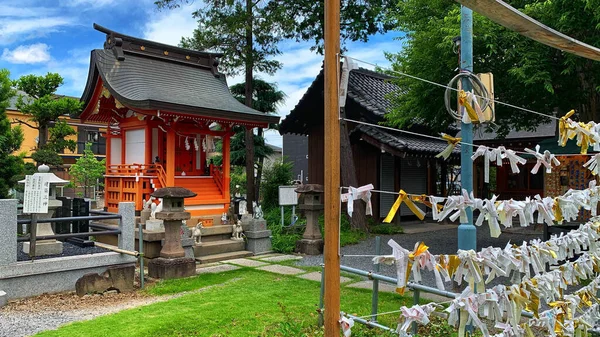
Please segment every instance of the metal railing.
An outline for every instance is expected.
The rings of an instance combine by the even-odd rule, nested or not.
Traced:
[[[378,305],[379,281],[397,285],[397,279],[370,271],[363,270],[347,266],[341,265],[339,270],[352,274],[365,277],[373,281],[372,293],[372,306],[371,319],[366,319],[351,315],[341,312],[346,316],[353,319],[357,323],[363,324],[372,327],[379,328],[383,330],[395,332],[397,330],[377,323]],[[457,298],[460,294],[427,286],[409,281],[405,287],[413,292],[413,305],[420,304],[420,292],[429,293],[451,299]],[[319,314],[318,323],[321,327],[323,323],[324,301],[324,266],[322,263],[321,280],[321,287],[319,307],[318,312]],[[376,237],[376,255],[380,255],[380,237]],[[533,318],[533,313],[523,310],[520,315],[529,318]],[[412,334],[416,335],[418,326],[416,322],[412,322]],[[376,263],[374,267],[378,272],[379,267]]]

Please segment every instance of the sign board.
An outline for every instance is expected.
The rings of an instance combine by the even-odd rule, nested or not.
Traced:
[[[29,214],[36,213],[48,213],[48,208],[50,187],[49,180],[50,176],[45,174],[35,174],[33,175],[27,175],[25,181],[23,209],[23,213]]]
[[[282,206],[288,206],[297,205],[298,203],[298,196],[295,190],[298,186],[279,186],[279,205]]]

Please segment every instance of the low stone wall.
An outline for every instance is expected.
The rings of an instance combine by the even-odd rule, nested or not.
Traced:
[[[6,293],[8,299],[13,299],[34,296],[46,293],[52,293],[75,290],[75,285],[78,279],[89,273],[103,274],[109,267],[135,265],[137,260],[135,257],[113,252],[83,256],[74,256],[39,260],[32,262],[20,262],[5,266],[0,266],[0,289]]]
[[[123,267],[135,265],[137,260],[135,257],[114,252],[44,259],[31,261],[17,262],[17,200],[0,200],[0,291],[5,291],[7,299],[13,299],[34,296],[46,293],[52,293],[75,290],[75,285],[78,279],[89,273],[103,274],[109,267]],[[119,213],[122,218],[119,228],[121,232],[118,238],[118,248],[125,250],[134,251],[135,214],[134,203],[119,203]]]

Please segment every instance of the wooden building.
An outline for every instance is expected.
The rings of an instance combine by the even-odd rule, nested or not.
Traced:
[[[544,181],[545,171],[542,167],[536,175],[530,172],[537,162],[532,156],[522,156],[528,160],[525,165],[521,166],[518,174],[512,173],[509,161],[505,159],[502,166],[498,167],[494,164],[490,163],[490,184],[484,184],[484,165],[483,158],[478,158],[474,164],[474,194],[478,197],[490,197],[494,193],[502,199],[509,199],[522,200],[526,197],[538,195],[543,196],[547,194]],[[491,131],[485,132],[481,129],[476,130],[474,134],[474,144],[479,145],[484,145],[494,149],[500,146],[517,151],[524,151],[524,148],[534,149],[537,144],[544,144],[556,138],[556,132],[557,128],[555,119],[551,121],[538,125],[535,131],[519,130],[512,130],[502,137],[498,137],[498,133]],[[545,144],[540,151],[546,150]]]
[[[434,157],[446,147],[447,143],[443,141],[386,130],[373,126],[349,122],[347,123],[358,185],[373,184],[377,189],[396,192],[403,188],[407,193],[422,194],[437,194],[446,193],[444,179],[448,163]],[[322,71],[313,82],[297,105],[280,125],[280,134],[292,134],[308,136],[308,179],[310,183],[324,184],[323,170],[324,156],[329,149],[324,149],[323,84],[324,73]],[[356,69],[349,72],[348,93],[345,110],[346,118],[376,124],[384,121],[384,116],[392,106],[388,96],[399,93],[399,89],[386,75],[364,69]],[[395,199],[395,195],[385,194],[374,194],[372,198],[374,218],[379,219],[385,217]],[[425,126],[415,125],[408,130],[424,134],[433,134]],[[400,216],[411,216],[412,212],[404,204],[400,212]],[[451,162],[459,159],[459,146],[452,155]]]
[[[82,98],[84,108],[79,117],[84,122],[102,122],[106,127],[106,147],[107,169],[105,177],[105,200],[108,211],[116,211],[118,203],[122,201],[135,202],[137,211],[142,210],[144,202],[155,189],[167,186],[178,186],[187,188],[197,193],[197,197],[185,199],[186,210],[196,216],[220,215],[227,210],[230,202],[229,182],[230,178],[230,140],[233,125],[241,125],[249,127],[267,127],[269,123],[278,123],[279,117],[254,110],[238,102],[230,93],[224,75],[218,72],[220,54],[194,51],[141,39],[115,32],[94,24],[94,28],[106,34],[105,48],[92,50],[88,79]],[[222,141],[223,166],[217,166],[206,160],[206,154],[212,151],[216,140]]]

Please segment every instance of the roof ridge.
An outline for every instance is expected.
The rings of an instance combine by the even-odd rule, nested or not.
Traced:
[[[130,54],[134,54],[146,57],[155,58],[210,69],[216,77],[219,73],[217,69],[219,62],[218,58],[224,55],[221,53],[215,53],[193,50],[170,45],[148,40],[131,36],[114,31],[94,23],[93,28],[106,34],[106,40],[104,44],[104,49],[112,50],[118,61],[125,61],[125,53]]]

